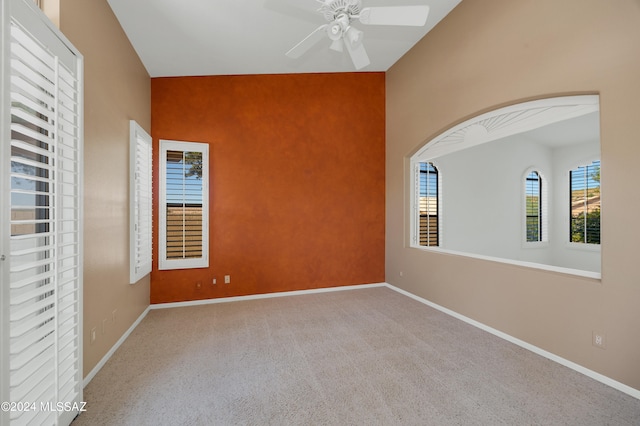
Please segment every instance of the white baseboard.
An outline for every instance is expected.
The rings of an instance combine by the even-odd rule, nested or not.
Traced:
[[[83,387],[86,387],[99,371],[102,368],[115,352],[129,336],[138,325],[142,321],[149,311],[151,307],[147,307],[134,323],[133,323],[114,345],[103,357],[98,363],[84,379],[83,382]]]
[[[505,333],[444,307],[387,283],[384,285],[393,290],[460,320],[528,350],[578,372],[635,398],[640,399],[640,390],[631,387],[587,368],[542,349]]]
[[[227,297],[211,299],[207,299],[192,301],[155,304],[150,306],[150,309],[161,309],[192,306],[250,300],[300,295],[349,290],[389,286],[387,283],[375,283],[373,284],[367,284],[343,286],[291,291],[270,293],[251,295]]]

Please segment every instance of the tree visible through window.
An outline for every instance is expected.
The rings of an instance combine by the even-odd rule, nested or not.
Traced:
[[[439,211],[438,204],[438,171],[432,163],[419,163],[419,244],[422,246],[438,246],[439,242],[438,215]]]
[[[575,243],[600,244],[600,213],[601,209],[600,198],[600,161],[598,160],[588,165],[579,167],[570,171],[570,241]]]

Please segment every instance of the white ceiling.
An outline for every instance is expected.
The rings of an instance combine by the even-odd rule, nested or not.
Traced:
[[[319,26],[327,22],[317,10],[321,4],[314,0],[107,0],[151,77],[177,76],[260,74],[340,72],[356,71],[347,52],[339,53],[329,49],[330,39],[322,40],[299,59],[288,58],[284,54]],[[372,63],[360,71],[386,71],[457,5],[462,0],[363,0],[362,7],[417,5],[426,4],[431,8],[425,27],[365,26],[355,21],[354,25],[364,32],[363,42]]]
[[[600,136],[600,129],[599,125],[600,119],[599,111],[595,111],[590,113],[573,118],[553,123],[530,131],[526,134],[527,138],[543,144],[544,145],[554,148],[590,141],[599,140]]]

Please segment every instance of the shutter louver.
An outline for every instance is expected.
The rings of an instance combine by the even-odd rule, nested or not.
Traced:
[[[8,265],[9,289],[8,361],[9,401],[34,403],[35,410],[13,411],[8,415],[12,424],[68,424],[77,413],[42,409],[47,404],[54,408],[57,402],[79,402],[81,398],[81,219],[80,215],[81,131],[79,70],[69,70],[53,50],[64,50],[67,63],[69,49],[63,46],[45,47],[20,25],[18,20],[12,19],[10,29],[10,99],[11,103],[10,182],[10,228]],[[23,14],[25,7],[15,1],[11,4]],[[70,65],[78,67],[79,62],[75,60]]]
[[[65,402],[77,400],[81,394],[80,343],[79,338],[81,327],[80,314],[82,301],[80,296],[81,274],[81,240],[80,201],[81,158],[80,119],[78,109],[80,102],[79,82],[72,72],[61,65],[58,69],[58,102],[56,187],[57,191],[56,203],[57,273],[57,389],[57,401]]]
[[[130,261],[130,283],[133,284],[151,272],[152,266],[152,143],[151,138],[133,119],[130,123],[131,130],[130,143],[131,181],[130,192],[131,196],[130,203],[131,236],[130,245],[131,256]]]
[[[55,249],[52,189],[54,184],[54,135],[53,128],[55,121],[55,58],[30,39],[16,24],[11,25],[11,103],[11,204],[10,313],[10,392],[12,401],[42,401],[38,398],[55,396],[52,386],[55,382]],[[37,412],[11,412],[11,422],[27,423],[35,420]],[[52,413],[48,416],[43,416],[38,420],[52,422],[55,418]]]

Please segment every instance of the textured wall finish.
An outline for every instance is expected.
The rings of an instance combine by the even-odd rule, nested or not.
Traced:
[[[84,56],[85,95],[84,104],[85,117],[84,188],[84,366],[85,376],[91,371],[149,305],[149,275],[134,285],[129,285],[129,120],[134,119],[146,130],[150,131],[150,78],[115,17],[106,1],[61,0],[60,14],[61,30]],[[89,337],[92,328],[96,328],[96,341],[91,343]]]
[[[154,267],[151,280],[151,303],[158,303],[378,282],[384,281],[385,77],[383,73],[354,73],[350,74],[315,74],[160,78],[152,79],[152,134],[154,141],[154,218],[157,218],[158,164],[158,139],[206,142],[210,147],[210,268],[164,271],[157,270],[157,220],[154,224]],[[231,284],[224,284],[224,275],[231,275]]]
[[[640,270],[638,266],[638,242],[640,235],[638,184],[635,177],[640,150],[637,127],[640,108],[640,54],[640,3],[636,0],[537,0],[487,0],[463,2],[387,73],[387,224],[386,228],[387,282],[637,389],[640,389],[640,308]],[[487,261],[408,248],[408,158],[425,142],[455,124],[483,112],[520,101],[552,96],[595,93],[600,94],[602,182],[602,280],[596,280]],[[606,350],[592,346],[593,331],[606,334]]]

